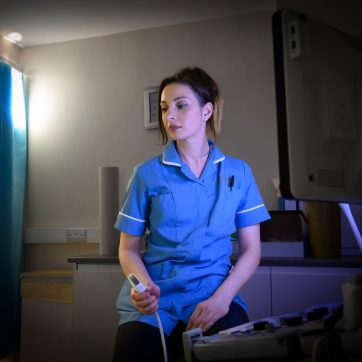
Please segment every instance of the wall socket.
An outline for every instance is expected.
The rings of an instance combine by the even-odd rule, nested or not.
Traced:
[[[87,236],[86,229],[75,228],[73,229],[67,229],[66,232],[66,240],[69,241],[85,241],[87,240]]]

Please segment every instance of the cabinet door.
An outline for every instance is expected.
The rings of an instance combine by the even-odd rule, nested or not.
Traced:
[[[346,278],[352,275],[361,274],[362,270],[353,268],[334,268],[306,267],[271,267],[271,274],[272,296],[272,315],[277,315],[296,311],[300,311],[314,304],[324,304],[338,302],[343,302],[342,285]]]
[[[72,308],[71,304],[59,303],[41,300],[26,298],[22,298],[21,342],[20,362],[72,362]]]
[[[271,300],[270,277],[270,267],[266,266],[260,266],[255,273],[244,287],[240,291],[241,296],[242,296],[249,307],[249,313],[248,311],[249,319],[252,320],[259,319],[265,317],[270,316],[271,312]]]
[[[116,311],[116,300],[124,279],[124,277],[119,265],[91,265],[81,264],[74,274],[73,323],[73,349],[75,362],[88,362],[111,361],[119,318]]]

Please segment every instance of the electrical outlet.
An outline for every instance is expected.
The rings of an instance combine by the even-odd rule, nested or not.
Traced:
[[[73,229],[67,229],[66,232],[66,237],[67,241],[86,241],[87,238],[86,229],[83,229],[75,228]]]

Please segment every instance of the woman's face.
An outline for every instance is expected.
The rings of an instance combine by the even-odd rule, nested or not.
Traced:
[[[162,91],[160,104],[163,124],[171,139],[178,141],[195,139],[204,138],[206,134],[206,123],[212,113],[212,104],[208,102],[205,106],[201,106],[196,96],[189,86],[183,84],[173,83],[166,86]]]

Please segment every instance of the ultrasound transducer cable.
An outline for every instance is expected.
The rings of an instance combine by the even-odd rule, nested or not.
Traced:
[[[137,277],[134,273],[130,273],[127,277],[131,285],[137,292],[138,293],[143,293],[146,291],[146,287],[144,285]],[[154,314],[155,317],[160,331],[162,345],[163,349],[164,361],[168,362],[166,345],[165,340],[162,324],[162,323],[159,316],[157,310]]]

